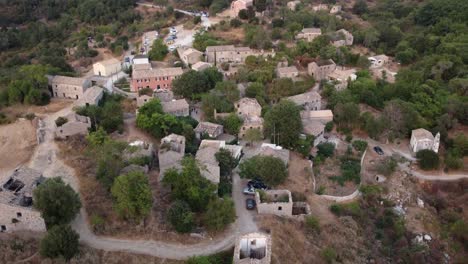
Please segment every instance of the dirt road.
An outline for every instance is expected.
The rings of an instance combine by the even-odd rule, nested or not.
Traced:
[[[238,235],[249,232],[256,231],[257,227],[253,219],[253,213],[247,211],[244,207],[244,199],[242,192],[242,188],[241,181],[237,173],[234,178],[233,196],[236,203],[236,212],[238,216],[237,220],[229,229],[226,236],[213,240],[206,240],[198,244],[192,245],[186,245],[150,240],[128,240],[97,236],[92,233],[88,225],[86,212],[83,208],[71,225],[80,235],[80,241],[85,244],[94,248],[109,251],[123,251],[141,254],[146,254],[162,258],[183,260],[195,255],[206,255],[216,253],[232,247]],[[60,116],[64,116],[72,110],[70,106],[56,113],[42,116],[43,123],[42,124],[45,131],[45,135],[43,143],[39,144],[34,153],[29,164],[30,167],[41,171],[45,177],[53,177],[58,176],[62,177],[65,182],[70,184],[74,189],[78,191],[79,187],[74,170],[59,159],[57,155],[58,149],[53,136],[54,120]]]

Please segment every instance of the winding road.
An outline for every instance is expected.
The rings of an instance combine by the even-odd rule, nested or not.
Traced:
[[[86,211],[83,207],[80,212],[72,223],[72,227],[80,234],[80,242],[94,248],[109,251],[123,251],[154,256],[161,258],[183,260],[196,255],[207,255],[219,252],[227,249],[233,246],[238,236],[245,233],[257,231],[258,228],[253,218],[254,214],[246,210],[244,204],[244,198],[242,192],[242,182],[237,173],[234,173],[233,182],[233,198],[235,202],[237,218],[236,222],[231,225],[224,236],[211,240],[206,239],[200,243],[192,245],[169,243],[163,241],[119,239],[108,237],[97,236],[93,234],[88,224]],[[60,116],[64,116],[72,110],[72,105],[53,114],[47,115],[42,117],[41,127],[44,132],[44,139],[37,147],[29,163],[29,167],[42,171],[44,176],[49,177],[61,176],[65,182],[69,184],[78,192],[79,186],[74,170],[57,157],[58,147],[54,140],[54,121]]]

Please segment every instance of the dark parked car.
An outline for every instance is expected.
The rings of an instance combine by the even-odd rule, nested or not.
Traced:
[[[248,187],[252,187],[256,189],[260,189],[264,190],[268,188],[267,184],[266,186],[261,180],[254,179],[256,180],[250,180],[248,183]]]
[[[256,203],[254,199],[249,199],[251,198],[247,199],[246,200],[246,207],[248,210],[252,210],[255,209]]]
[[[373,148],[375,152],[379,155],[384,155],[384,151],[378,146],[376,146]]]

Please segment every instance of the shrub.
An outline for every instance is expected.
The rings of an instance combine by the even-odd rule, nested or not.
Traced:
[[[329,247],[327,247],[321,251],[321,255],[325,262],[330,264],[334,262],[336,260],[337,256],[336,252],[333,248]]]
[[[416,156],[418,160],[420,168],[424,170],[428,170],[437,169],[439,166],[439,159],[438,155],[434,151],[425,149],[427,150],[422,150],[417,152]]]
[[[325,157],[329,157],[333,156],[335,148],[335,145],[332,143],[326,142],[328,143],[321,143],[317,145],[318,150],[318,154]]]
[[[55,121],[56,126],[59,127],[63,125],[68,122],[68,119],[64,117],[58,117]]]
[[[207,210],[204,216],[204,223],[208,229],[218,231],[222,229],[229,224],[235,221],[236,215],[234,206],[234,202],[229,198],[224,198],[222,199],[213,199],[208,203]]]
[[[103,228],[105,223],[104,219],[100,216],[96,214],[93,214],[91,217],[90,222],[92,227],[94,231],[97,231]]]
[[[355,150],[362,152],[367,149],[368,143],[366,141],[360,140],[356,140],[352,142],[352,146],[353,146]]]
[[[396,160],[394,158],[390,157],[386,157],[382,162],[377,165],[377,169],[376,167],[378,173],[387,176],[391,175],[395,171],[397,164]]]
[[[333,129],[334,125],[333,121],[329,121],[331,122],[326,123],[325,128],[325,132],[331,132]]]
[[[172,205],[168,212],[168,219],[169,221],[177,232],[184,233],[190,232],[194,226],[194,214],[191,212],[190,207],[186,202],[180,200],[176,200]]]
[[[319,222],[317,218],[313,216],[307,216],[305,219],[305,225],[307,230],[313,232],[319,232],[320,230],[320,226]]]
[[[326,187],[324,186],[319,186],[319,187],[316,192],[316,194],[321,195],[323,195],[325,193]]]
[[[45,237],[41,240],[40,245],[40,255],[46,257],[51,258],[55,258],[61,256],[66,260],[70,260],[78,251],[79,243],[79,235],[67,225],[63,226],[58,225],[60,226],[55,226],[49,229]]]

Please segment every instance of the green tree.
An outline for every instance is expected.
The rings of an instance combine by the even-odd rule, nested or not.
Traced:
[[[36,188],[33,193],[34,207],[38,209],[47,226],[50,227],[55,225],[66,224],[73,220],[81,208],[81,204],[79,196],[67,183],[66,185],[60,177],[56,177],[54,178],[50,178]]]
[[[339,127],[345,129],[351,129],[358,125],[360,114],[359,106],[357,104],[353,103],[349,102],[351,103],[343,103],[345,104],[339,103],[337,104],[334,109],[334,118]]]
[[[417,157],[420,168],[424,170],[428,170],[437,169],[439,166],[439,159],[438,155],[434,151],[425,149],[426,150],[421,150],[416,153],[416,157]]]
[[[237,86],[234,82],[230,81],[225,81],[227,82],[220,82],[216,83],[215,88],[215,93],[219,96],[226,98],[229,102],[233,103],[238,100],[239,100],[240,94],[239,89],[238,91]]]
[[[239,130],[243,123],[242,119],[237,115],[235,113],[231,113],[224,119],[220,122],[222,123],[224,128],[229,134],[236,135],[239,133]]]
[[[168,219],[169,221],[177,232],[184,233],[191,232],[194,226],[194,214],[191,212],[190,207],[185,201],[176,200],[171,206],[171,207],[168,211]]]
[[[68,225],[57,225],[50,228],[45,236],[40,243],[40,249],[39,251],[41,256],[49,258],[63,257],[67,261],[77,254],[79,249],[79,235]]]
[[[215,157],[219,164],[220,170],[220,174],[224,176],[229,175],[231,175],[232,170],[237,166],[238,162],[233,156],[231,152],[229,150],[222,148],[215,155]]]
[[[122,176],[117,177],[111,189],[111,193],[115,199],[115,209],[120,216],[127,219],[134,219],[139,220],[149,215],[152,207],[153,199],[148,178],[144,173],[134,171]]]
[[[239,175],[243,178],[252,179],[261,179],[267,184],[271,186],[275,186],[282,183],[288,176],[288,172],[285,163],[280,159],[276,157],[270,156],[263,156],[257,155],[243,162],[239,165],[240,171]]]
[[[207,78],[203,73],[192,70],[184,73],[177,79],[173,81],[172,85],[174,94],[181,96],[185,98],[190,98],[194,99],[200,94],[208,91],[213,88]]]
[[[321,255],[323,259],[326,263],[331,264],[335,262],[337,258],[337,255],[335,250],[331,247],[326,247],[321,251]]]
[[[163,60],[168,53],[169,52],[167,46],[164,44],[162,39],[156,39],[153,44],[151,49],[148,54],[150,60],[154,60],[159,61]]]
[[[191,209],[197,212],[204,211],[206,208],[209,201],[215,196],[216,186],[211,183],[210,181],[201,176],[200,170],[194,158],[185,158],[181,161],[183,167],[181,173],[174,169],[169,169],[165,174],[163,180],[164,185],[171,188],[171,195],[172,199],[185,201],[189,204]]]
[[[271,110],[266,113],[265,118],[265,135],[270,137],[270,140],[275,143],[281,145],[285,147],[293,147],[297,140],[302,130],[302,125],[299,108],[292,102],[287,100],[283,100],[271,108]]]
[[[236,215],[234,206],[234,202],[229,198],[226,197],[221,199],[211,199],[207,207],[207,210],[203,217],[205,226],[209,229],[215,231],[219,231],[229,224],[235,221]]]
[[[353,12],[358,15],[361,15],[367,13],[369,11],[367,3],[365,0],[359,0],[354,4],[353,8]]]
[[[251,144],[256,141],[260,141],[262,138],[262,131],[259,129],[256,128],[252,129],[248,129],[245,134],[243,138]]]

